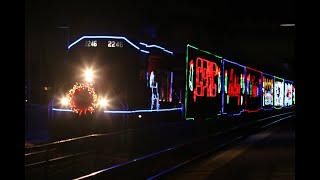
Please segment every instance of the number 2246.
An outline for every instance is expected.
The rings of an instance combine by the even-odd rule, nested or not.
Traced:
[[[123,47],[123,42],[113,41],[108,41],[108,47]]]

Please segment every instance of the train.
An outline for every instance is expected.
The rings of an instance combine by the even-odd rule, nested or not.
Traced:
[[[125,122],[176,121],[196,121],[228,118],[239,115],[263,113],[290,109],[295,107],[295,85],[294,81],[275,76],[230,60],[190,44],[186,45],[185,52],[175,52],[162,46],[135,40],[122,36],[115,36],[107,35],[95,36],[85,35],[68,45],[68,54],[67,59],[59,70],[60,86],[51,101],[48,108],[48,119],[51,125],[53,134],[60,132],[70,133],[70,128],[79,129],[76,125],[82,124],[82,129],[91,129],[85,132],[91,132],[98,129],[102,132],[112,126],[116,126],[117,122]]]

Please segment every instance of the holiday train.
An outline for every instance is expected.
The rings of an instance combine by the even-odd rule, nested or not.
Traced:
[[[165,119],[171,118],[189,120],[241,115],[247,113],[258,113],[262,111],[295,107],[295,86],[293,81],[287,80],[226,59],[222,57],[188,44],[184,54],[175,53],[161,46],[137,41],[133,41],[121,36],[83,36],[68,46],[68,57],[64,67],[59,70],[62,76],[59,80],[62,84],[59,91],[52,100],[49,109],[49,117],[52,122],[88,119],[92,121],[101,122],[107,119],[124,119],[128,120],[135,119],[154,119],[158,118]]]

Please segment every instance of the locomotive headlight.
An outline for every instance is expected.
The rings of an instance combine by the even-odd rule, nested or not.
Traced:
[[[68,106],[69,102],[68,98],[64,97],[62,99],[61,97],[60,103],[64,106]]]
[[[99,100],[99,106],[102,107],[106,107],[108,105],[108,101],[106,99],[102,98]]]
[[[93,80],[93,71],[91,69],[87,69],[85,72],[85,80],[88,82],[92,82]]]

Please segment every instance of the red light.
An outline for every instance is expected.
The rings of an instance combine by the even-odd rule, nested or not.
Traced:
[[[197,95],[202,97],[205,96],[205,88],[206,90],[206,97],[216,97],[217,89],[217,85],[214,81],[214,76],[218,75],[219,69],[216,63],[202,58],[197,57],[196,62],[196,86],[194,89],[194,94],[193,98],[195,103]]]

